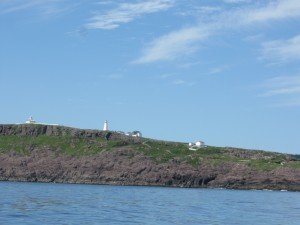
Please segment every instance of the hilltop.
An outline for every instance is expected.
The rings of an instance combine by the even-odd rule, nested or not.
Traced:
[[[88,130],[59,126],[31,124],[23,125],[0,125],[0,180],[10,181],[51,182],[131,185],[171,186],[178,187],[213,187],[243,189],[268,189],[300,191],[300,156],[272,152],[240,149],[228,147],[218,147],[208,146],[195,151],[189,151],[187,143],[161,141],[144,138],[127,136],[116,132],[93,130]]]

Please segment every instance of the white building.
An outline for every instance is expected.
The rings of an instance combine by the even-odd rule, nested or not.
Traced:
[[[108,125],[108,121],[106,119],[104,123],[103,131],[108,131],[109,130]]]
[[[136,137],[142,137],[142,133],[139,131],[133,131],[131,136]]]
[[[127,136],[138,137],[142,137],[142,133],[139,131],[135,131],[131,132],[126,132],[125,135]]]
[[[28,119],[28,121],[27,119],[25,123],[28,124],[36,124],[36,122],[33,118],[31,115]]]
[[[205,143],[202,141],[198,141],[194,144],[198,147],[201,148],[201,147],[205,147]]]
[[[205,143],[202,141],[198,141],[194,143],[189,143],[189,150],[195,151],[201,148],[202,148],[206,147]]]
[[[52,124],[46,123],[36,122],[31,115],[28,119],[28,120],[25,121],[25,124],[31,124],[42,125],[57,126],[61,126],[58,124]]]

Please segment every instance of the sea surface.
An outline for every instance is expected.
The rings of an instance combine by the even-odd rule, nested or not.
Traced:
[[[65,184],[24,183],[14,182],[0,182],[0,225],[12,224],[16,225],[21,224],[117,224],[125,225],[130,224],[151,224],[155,225],[166,224],[225,224],[254,225],[259,224],[300,225],[300,192],[268,191],[247,191],[212,189],[194,189],[151,187],[119,186],[93,185]]]

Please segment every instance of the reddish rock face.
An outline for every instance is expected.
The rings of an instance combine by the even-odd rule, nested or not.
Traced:
[[[299,170],[287,168],[278,169],[267,172],[262,172],[254,171],[244,165],[232,164],[226,164],[215,167],[205,164],[197,168],[195,168],[184,162],[180,162],[175,160],[159,164],[142,154],[128,148],[119,148],[108,152],[103,152],[94,156],[87,156],[75,157],[57,154],[49,149],[34,149],[29,156],[25,156],[12,153],[0,155],[0,180],[42,182],[88,183],[99,184],[136,185],[170,186],[181,187],[217,187],[243,189],[273,189],[300,190],[300,174]]]
[[[300,191],[300,169],[286,168],[278,168],[266,171],[256,170],[246,165],[235,162],[229,162],[216,165],[211,164],[210,161],[202,162],[200,166],[195,167],[184,161],[175,158],[163,163],[160,163],[129,146],[125,147],[115,147],[108,151],[103,151],[97,154],[90,156],[72,156],[64,154],[54,149],[45,146],[43,147],[33,147],[27,155],[21,154],[14,151],[9,151],[4,153],[0,153],[0,180],[8,181],[52,182],[77,183],[107,184],[124,185],[143,185],[162,186],[185,187],[210,187],[244,189],[274,189],[278,190],[283,189],[287,190]],[[0,137],[9,135],[24,136],[36,136],[40,135],[53,136],[67,136],[85,138],[106,137],[107,132],[92,130],[85,130],[63,127],[40,125],[36,126],[26,125],[14,126],[16,125],[0,125]],[[254,156],[246,150],[227,149],[227,154],[250,159],[256,157],[260,158],[264,157],[259,152]],[[110,140],[130,139],[130,137],[126,137],[117,133],[112,133],[109,138]]]

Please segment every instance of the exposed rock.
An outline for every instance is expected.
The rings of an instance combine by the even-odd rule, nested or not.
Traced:
[[[94,130],[82,129],[73,128],[61,126],[44,125],[40,124],[34,125],[23,124],[17,125],[12,125],[14,124],[9,125],[0,125],[0,135],[7,136],[11,135],[20,136],[37,136],[41,135],[50,136],[59,136],[61,137],[68,136],[80,138],[95,138],[97,137],[102,138],[109,137],[110,140],[134,140],[134,138],[127,136],[114,132]]]
[[[0,180],[8,180],[50,182],[82,183],[105,184],[136,185],[170,186],[183,187],[217,187],[247,189],[251,188],[260,189],[277,189],[300,190],[300,172],[289,168],[279,169],[269,172],[259,171],[254,171],[245,166],[228,164],[216,167],[205,165],[195,168],[184,162],[179,163],[171,161],[166,163],[157,163],[148,157],[127,148],[119,148],[112,151],[104,152],[94,156],[89,156],[75,157],[63,155],[58,155],[48,149],[34,149],[29,156],[0,154]]]
[[[104,184],[133,185],[171,186],[178,187],[210,187],[244,189],[274,189],[278,190],[283,189],[287,190],[300,191],[300,169],[285,167],[281,167],[270,170],[256,170],[244,164],[233,162],[229,162],[216,165],[210,163],[210,161],[204,162],[197,166],[193,166],[187,162],[177,158],[173,158],[165,162],[159,162],[128,146],[116,147],[108,151],[102,151],[94,155],[71,156],[50,148],[49,146],[39,147],[32,146],[28,154],[23,154],[16,151],[11,151],[0,153],[0,180],[9,181],[50,182]],[[85,130],[63,127],[40,125],[36,126],[26,125],[0,125],[0,136],[36,136],[40,135],[51,136],[71,136],[77,138],[93,138],[98,137],[105,138],[106,132],[94,130]],[[230,148],[227,153],[247,159],[252,159],[254,156],[245,150],[241,150]],[[109,139],[126,141],[130,139],[117,133],[112,133]],[[257,153],[255,157],[263,159],[268,159],[265,157],[276,157],[276,155],[269,155]],[[133,139],[138,142],[140,139]]]

